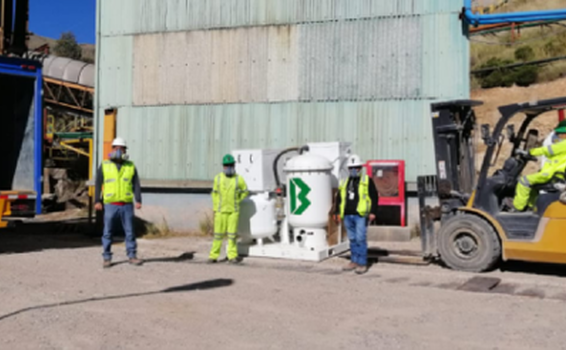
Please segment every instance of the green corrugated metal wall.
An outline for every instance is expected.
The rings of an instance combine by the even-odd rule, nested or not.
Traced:
[[[168,181],[183,180],[209,180],[219,169],[222,154],[238,148],[271,148],[295,146],[307,142],[344,140],[353,142],[355,151],[367,159],[404,159],[407,163],[407,181],[414,181],[418,175],[434,173],[432,138],[430,134],[429,106],[432,101],[469,97],[469,49],[458,15],[462,5],[457,0],[408,0],[394,1],[360,0],[98,0],[97,120],[101,121],[106,107],[118,107],[118,133],[129,141],[132,159],[137,163],[143,179]],[[187,42],[170,41],[184,31],[243,38],[248,49],[215,47],[214,41],[198,52]],[[213,91],[205,104],[194,103],[194,96],[204,88],[201,84],[191,85],[191,75],[199,72],[205,68],[211,79],[219,79],[223,92]],[[289,37],[290,52],[281,53],[280,42],[272,43],[269,38],[258,40],[269,27],[287,25],[298,34]],[[247,100],[222,104],[224,96],[239,96],[238,64],[247,65],[250,73]],[[293,84],[284,89],[294,100],[277,101],[271,94],[261,94],[262,90],[277,91],[281,84]],[[276,58],[296,79],[274,75],[272,65]],[[368,51],[360,37],[363,28],[378,28],[366,41],[376,49]],[[314,30],[321,22],[330,24],[326,30]],[[98,123],[98,133],[102,132],[102,123]],[[247,34],[257,40],[245,40]],[[363,86],[355,86],[357,77]],[[216,68],[223,63],[230,68]],[[293,61],[289,69],[286,60]],[[373,77],[369,82],[364,75]]]

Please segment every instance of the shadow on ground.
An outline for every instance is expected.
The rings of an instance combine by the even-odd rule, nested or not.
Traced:
[[[56,220],[48,221],[30,220],[23,222],[15,223],[12,228],[0,229],[0,254],[15,253],[23,253],[34,252],[51,249],[67,249],[93,247],[101,246],[102,224],[96,224],[94,219],[90,224],[87,218],[79,218],[75,219]],[[138,238],[148,234],[148,228],[152,226],[140,218],[135,218],[134,227]],[[114,243],[120,243],[124,241],[124,233],[120,231],[114,237]]]
[[[189,261],[194,260],[195,252],[186,252],[178,256],[170,257],[148,258],[144,258],[143,261],[144,264],[153,263],[176,263]],[[129,260],[123,260],[121,261],[113,262],[111,266],[116,266],[129,263]]]
[[[503,272],[528,273],[546,276],[566,277],[566,265],[560,264],[552,264],[534,263],[511,261],[513,262],[506,262],[501,264],[500,269]]]
[[[100,301],[120,299],[168,293],[188,292],[198,290],[206,290],[231,286],[234,283],[232,279],[215,279],[206,281],[171,287],[157,291],[153,291],[110,296],[100,297],[95,297],[71,301],[47,304],[24,308],[4,315],[0,315],[0,322],[8,318],[30,311],[49,308],[66,306]]]

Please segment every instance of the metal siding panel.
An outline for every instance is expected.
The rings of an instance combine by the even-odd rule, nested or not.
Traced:
[[[142,179],[157,180],[210,180],[221,168],[220,160],[223,155],[235,149],[248,148],[278,148],[303,145],[307,142],[353,141],[355,152],[365,159],[406,159],[408,181],[415,181],[417,175],[432,173],[434,169],[430,119],[430,101],[370,101],[364,102],[255,104],[149,107],[124,107],[119,109],[118,134],[128,140],[131,158],[137,164]]]
[[[295,28],[288,26],[268,26],[225,30],[198,31],[143,35],[135,36],[134,65],[134,105],[167,105],[184,104],[291,101],[298,99],[298,42]]]
[[[310,101],[357,100],[423,98],[430,97],[420,95],[422,38],[419,33],[421,17],[417,16],[411,17],[400,17],[377,20],[361,20],[299,25],[300,37],[300,78],[300,101]]]
[[[156,35],[142,35],[134,37],[133,82],[133,105],[158,105],[160,98],[159,93],[159,89],[156,88],[156,84],[159,80],[159,75],[158,71],[160,58],[158,46],[160,41],[160,36]]]
[[[212,43],[212,53],[211,60],[212,58],[211,81],[211,96],[210,100],[205,102],[219,103],[223,103],[227,102],[226,98],[227,94],[226,89],[226,82],[230,77],[226,76],[226,63],[229,59],[230,35],[230,30],[222,30],[220,31],[210,31]]]
[[[373,17],[419,15],[435,13],[450,13],[455,14],[462,10],[463,1],[447,0],[400,0],[394,1],[358,0],[203,0],[99,0],[101,7],[102,37],[172,31],[181,31],[281,24],[293,24],[311,22],[330,21]]]
[[[160,100],[160,104],[181,104],[186,102],[185,93],[187,81],[185,74],[186,72],[186,58],[189,53],[183,48],[178,47],[186,42],[187,33],[183,32],[178,32],[162,36],[163,52],[169,53],[165,55],[161,55],[161,62],[159,72],[159,85],[161,93]]]
[[[132,73],[133,61],[132,57],[133,47],[133,42],[132,37],[127,36],[125,37],[111,37],[103,38],[100,43],[100,59],[97,65],[97,69],[99,70],[100,78],[98,82],[97,91],[100,95],[100,104],[99,108],[127,106],[131,105],[132,101]]]
[[[236,88],[238,93],[238,102],[250,101],[252,97],[251,81],[250,81],[252,65],[251,62],[251,54],[250,37],[244,34],[248,32],[241,28],[238,32],[239,34],[235,42],[235,46],[234,58],[237,62],[238,66],[237,72],[237,84]]]
[[[212,42],[208,33],[203,31],[196,31],[187,33],[187,44],[186,51],[189,62],[187,79],[189,79],[188,91],[185,96],[185,102],[194,101],[197,103],[203,103],[208,100],[212,93],[212,87],[211,72],[212,66],[211,62],[212,50]]]
[[[296,38],[296,26],[270,26],[268,32],[268,69],[266,82],[267,84],[267,101],[273,102],[297,100],[299,96],[298,91],[298,60],[296,59],[298,55],[298,42]]]
[[[422,81],[423,95],[435,99],[448,99],[469,97],[469,44],[461,30],[461,23],[458,18],[448,14],[427,15],[422,23],[423,53],[421,62],[422,70]]]

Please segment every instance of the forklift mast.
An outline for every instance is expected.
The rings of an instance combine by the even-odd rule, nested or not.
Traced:
[[[442,220],[443,216],[450,215],[452,209],[465,205],[474,189],[476,180],[475,161],[475,143],[476,119],[473,107],[481,105],[480,101],[463,100],[435,103],[431,106],[432,128],[435,152],[435,161],[437,173],[432,176],[421,176],[417,177],[420,214],[421,241],[423,257],[427,259],[435,258],[437,250],[436,238],[434,230],[434,221]],[[439,201],[439,206],[432,208],[426,205],[426,197],[437,197]]]
[[[475,143],[476,119],[473,107],[481,105],[480,101],[460,100],[440,103],[432,105],[432,126],[438,184],[438,196],[440,200],[455,197],[461,199],[469,198],[474,188],[476,180],[475,159]]]

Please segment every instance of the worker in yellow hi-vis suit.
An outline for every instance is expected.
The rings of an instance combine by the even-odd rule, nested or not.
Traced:
[[[555,143],[551,145],[532,149],[527,153],[532,156],[546,156],[548,160],[539,172],[521,177],[517,185],[515,196],[513,203],[515,210],[522,211],[527,207],[531,198],[531,186],[544,184],[551,180],[556,172],[564,172],[566,169],[566,126],[558,126],[555,131],[557,137]],[[518,151],[518,153],[524,152],[525,155],[528,154],[524,151]]]
[[[224,238],[228,235],[227,257],[230,264],[239,262],[236,242],[239,217],[239,209],[241,201],[248,196],[247,186],[244,179],[235,173],[235,162],[234,157],[228,154],[224,156],[223,161],[224,171],[216,176],[214,180],[212,195],[214,214],[214,238],[209,257],[209,263],[214,263],[218,260]]]

